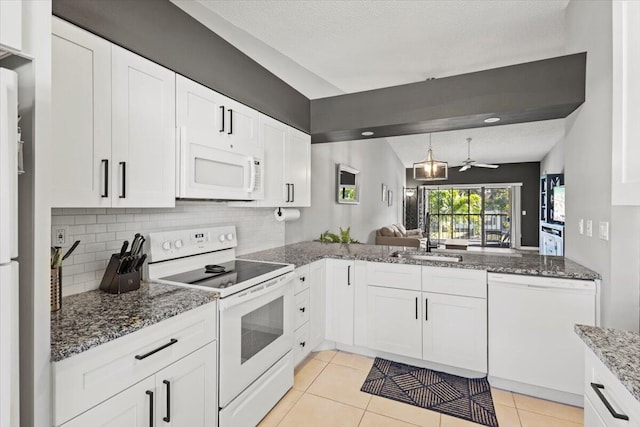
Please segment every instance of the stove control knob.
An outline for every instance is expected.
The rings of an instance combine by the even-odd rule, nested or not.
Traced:
[[[234,237],[235,236],[231,233],[230,233],[226,235],[227,240],[232,241]]]
[[[172,246],[170,241],[164,241],[162,244],[162,248],[166,251],[170,250]]]
[[[222,242],[224,242],[226,239],[225,235],[223,234],[222,233],[219,237],[219,241]]]
[[[183,241],[180,239],[179,239],[174,242],[174,247],[177,249],[179,249],[183,247]]]

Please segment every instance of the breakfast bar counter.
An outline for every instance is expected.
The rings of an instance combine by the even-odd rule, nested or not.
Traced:
[[[462,256],[462,261],[458,262],[403,258],[392,256],[403,248],[383,245],[353,244],[347,245],[335,243],[302,242],[248,254],[238,255],[239,258],[263,261],[288,263],[300,266],[325,258],[329,258],[418,265],[454,268],[484,270],[495,273],[514,274],[585,280],[592,280],[601,279],[599,274],[575,262],[563,257],[551,256],[544,256],[533,253],[500,253],[461,251],[444,251],[436,250],[430,254],[436,256]],[[408,256],[412,254],[426,255],[425,251],[419,252],[414,250],[410,252],[401,252]]]

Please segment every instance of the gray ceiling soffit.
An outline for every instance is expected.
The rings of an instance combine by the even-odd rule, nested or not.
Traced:
[[[221,93],[296,128],[308,133],[310,129],[310,100],[179,8],[168,0],[53,0],[52,5],[53,14]]]
[[[311,100],[311,123],[312,143],[333,142],[368,138],[360,134],[364,131],[373,131],[374,135],[369,138],[374,138],[529,122],[567,117],[585,101],[586,52],[575,54],[455,76],[350,94]],[[500,122],[486,125],[484,119],[495,116],[501,118]]]

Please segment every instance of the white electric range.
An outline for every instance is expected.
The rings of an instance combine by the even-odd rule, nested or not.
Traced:
[[[293,283],[294,265],[235,259],[235,249],[237,242],[235,226],[223,226],[161,232],[149,234],[150,246],[149,279],[155,282],[216,292],[220,295],[218,331],[219,355],[218,361],[219,395],[219,427],[229,427],[255,426],[288,390],[293,384]]]

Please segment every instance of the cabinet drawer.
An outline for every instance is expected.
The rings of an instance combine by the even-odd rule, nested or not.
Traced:
[[[607,427],[628,427],[640,425],[640,402],[632,396],[626,388],[597,357],[590,349],[586,349],[585,354],[585,401],[589,400],[592,407],[591,410],[597,414]],[[609,404],[615,412],[621,415],[627,416],[628,420],[616,418],[613,415],[607,408],[605,402]],[[594,388],[598,388],[598,390],[602,396],[601,398]],[[584,427],[592,427],[587,424]],[[597,387],[592,386],[593,382]]]
[[[419,291],[421,288],[421,267],[416,265],[412,265],[385,263],[368,262],[367,265],[367,285],[374,285],[392,288],[411,290],[415,290]]]
[[[294,280],[294,294],[298,294],[306,289],[308,289],[310,281],[309,278],[309,273],[310,269],[308,264],[304,266],[300,267],[295,270],[296,277]]]
[[[446,294],[483,298],[487,298],[487,272],[483,270],[464,269],[435,267],[422,267],[422,291]]]
[[[309,289],[308,289],[296,295],[295,296],[295,300],[294,309],[295,311],[294,315],[295,321],[294,326],[295,330],[304,324],[309,321],[310,317],[309,302],[310,304],[310,293]]]
[[[294,348],[294,360],[296,366],[310,353],[311,349],[309,342],[309,324],[307,323],[295,331]]]
[[[166,320],[82,353],[52,364],[54,407],[54,424],[59,425],[145,378],[212,341],[216,340],[216,324],[217,310],[216,303],[211,303]]]

